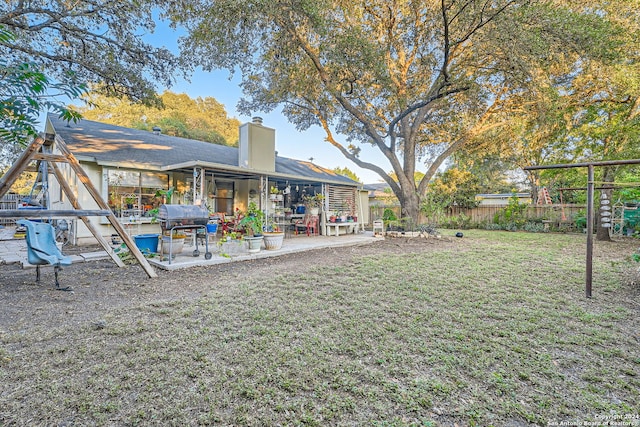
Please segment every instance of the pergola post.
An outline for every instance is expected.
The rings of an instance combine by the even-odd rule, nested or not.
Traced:
[[[594,217],[594,167],[592,163],[588,167],[587,190],[587,237],[586,260],[586,272],[585,293],[587,298],[592,298],[592,267],[593,245]]]

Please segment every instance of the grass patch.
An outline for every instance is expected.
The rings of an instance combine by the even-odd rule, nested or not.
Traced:
[[[348,266],[322,266],[295,274],[270,274],[253,283],[238,277],[230,285],[211,278],[207,297],[167,301],[111,311],[103,330],[87,326],[73,331],[56,327],[3,335],[0,359],[0,424],[83,425],[374,425],[378,426],[493,425],[545,425],[551,421],[585,421],[611,414],[640,414],[640,389],[637,324],[637,292],[620,284],[621,265],[595,259],[594,299],[584,299],[584,243],[581,236],[467,231],[461,245],[432,245],[414,253],[377,255],[355,258]],[[607,293],[599,289],[597,283],[607,283]]]

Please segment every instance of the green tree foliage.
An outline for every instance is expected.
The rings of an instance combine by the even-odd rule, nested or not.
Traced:
[[[31,0],[27,1],[5,1],[0,3],[0,24],[17,36],[12,39],[0,39],[0,57],[6,58],[9,65],[13,66],[24,63],[33,63],[51,78],[62,83],[66,82],[69,72],[73,72],[76,79],[89,84],[102,83],[101,89],[108,93],[123,94],[135,100],[153,99],[155,92],[154,88],[157,83],[169,88],[174,80],[173,73],[179,64],[177,58],[164,48],[155,48],[142,40],[142,35],[153,32],[155,27],[154,12],[161,11],[156,1],[144,0],[100,1],[90,0]]]
[[[471,208],[476,207],[478,203],[475,198],[479,191],[478,178],[470,172],[454,168],[448,168],[445,172],[438,174],[436,178],[430,183],[430,187],[427,198],[427,203],[432,203],[447,208],[455,206],[466,208]]]
[[[189,61],[206,69],[226,68],[233,72],[240,69],[245,97],[239,106],[243,112],[269,111],[281,105],[287,118],[301,130],[318,125],[324,129],[327,141],[357,166],[377,172],[399,198],[404,215],[416,219],[429,182],[447,158],[477,136],[506,125],[512,112],[527,109],[522,100],[548,73],[539,73],[559,62],[567,66],[556,71],[561,78],[573,72],[578,63],[614,53],[616,34],[606,16],[595,10],[573,9],[564,2],[535,0],[397,1],[372,0],[363,3],[343,0],[289,1],[185,0],[168,14],[189,29],[189,36],[183,40],[183,49]],[[383,153],[397,179],[393,179],[382,166],[360,159],[360,144],[371,145]],[[417,183],[414,178],[417,161],[429,166],[424,178]]]
[[[59,96],[78,97],[84,92],[84,86],[80,84],[76,85],[52,83],[39,69],[35,64],[25,63],[14,66],[9,65],[4,59],[0,59],[0,138],[4,143],[24,145],[27,139],[38,134],[36,129],[38,116],[41,111],[48,110],[58,113],[63,119],[77,121],[80,117],[78,113],[65,107],[62,103],[55,99]]]
[[[337,167],[333,169],[333,172],[337,173],[338,175],[342,175],[347,177],[353,180],[358,182],[362,182],[358,176],[352,171],[346,167]]]
[[[22,195],[29,195],[32,189],[37,176],[37,172],[29,172],[25,171],[19,176],[11,187],[11,192]],[[7,171],[9,167],[5,167],[2,169],[0,169],[0,176],[4,175]]]
[[[93,92],[86,98],[92,107],[77,107],[85,118],[121,126],[132,127],[145,130],[151,130],[156,126],[160,127],[165,134],[226,145],[237,145],[238,139],[238,130],[240,123],[238,119],[228,117],[225,107],[212,97],[191,99],[187,94],[176,94],[166,90],[159,98],[163,107],[145,105],[138,103],[132,103],[125,99],[107,97]]]
[[[37,135],[37,122],[40,112],[48,110],[58,113],[62,118],[72,122],[79,119],[78,113],[65,107],[58,99],[62,97],[79,97],[85,90],[84,85],[75,83],[71,74],[67,80],[70,83],[52,83],[35,63],[11,63],[5,58],[0,58],[0,148],[3,160],[8,161],[32,138]],[[15,35],[0,25],[0,43],[15,41]]]
[[[477,184],[477,189],[478,193],[487,193],[491,194],[504,193],[510,193],[514,187],[514,177],[508,175],[509,170],[514,167],[512,162],[502,159],[499,154],[493,153],[485,153],[479,152],[470,154],[467,150],[463,149],[454,156],[454,162],[455,168],[469,172],[475,177]]]

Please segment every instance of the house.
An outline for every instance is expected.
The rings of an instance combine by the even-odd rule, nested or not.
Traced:
[[[246,210],[250,202],[255,202],[274,221],[285,228],[297,217],[304,216],[303,197],[322,193],[324,200],[320,220],[322,225],[326,222],[329,214],[339,211],[360,217],[359,223],[366,223],[367,201],[366,192],[361,192],[359,183],[313,163],[279,156],[275,149],[275,129],[264,126],[260,117],[240,126],[238,148],[164,135],[159,128],[151,132],[85,120],[75,123],[66,123],[53,114],[48,114],[44,138],[50,142],[60,137],[71,151],[121,222],[135,234],[158,231],[152,212],[161,204],[180,204],[205,206],[213,217],[232,216],[236,210]],[[96,204],[68,167],[62,171],[72,187],[77,191],[80,204],[84,209],[97,209]],[[53,178],[49,187],[48,207],[53,210],[70,209],[71,205]],[[87,243],[93,237],[80,221],[76,223],[75,238],[77,244]],[[91,218],[103,236],[110,236],[113,231],[106,218]],[[278,197],[272,197],[270,193],[278,193]]]
[[[487,194],[476,194],[475,199],[478,203],[478,206],[506,206],[509,204],[509,200],[514,198],[514,194],[520,204],[532,204],[531,194],[527,192],[519,192],[517,193],[509,193]]]

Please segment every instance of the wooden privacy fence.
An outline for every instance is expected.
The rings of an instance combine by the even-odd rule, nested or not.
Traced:
[[[556,222],[572,222],[579,211],[586,209],[586,205],[569,204],[561,205],[531,205],[527,207],[524,214],[526,218],[533,220],[538,219],[543,219]],[[501,214],[504,210],[505,206],[480,206],[473,208],[453,208],[443,213],[440,217],[440,221],[462,215],[469,217],[471,224],[488,223],[492,223],[496,214]],[[400,218],[400,206],[370,206],[370,221],[382,218],[385,209],[391,209],[398,218]],[[563,221],[563,212],[566,219]],[[428,219],[423,222],[429,222]]]
[[[539,219],[545,219],[553,221],[563,221],[563,211],[566,221],[572,221],[579,211],[586,209],[586,205],[573,205],[531,205],[527,207],[524,213],[525,217],[532,220]],[[495,216],[504,211],[505,206],[479,206],[475,208],[453,208],[444,216],[448,217],[457,216],[463,214],[470,217],[471,223],[493,222]]]

